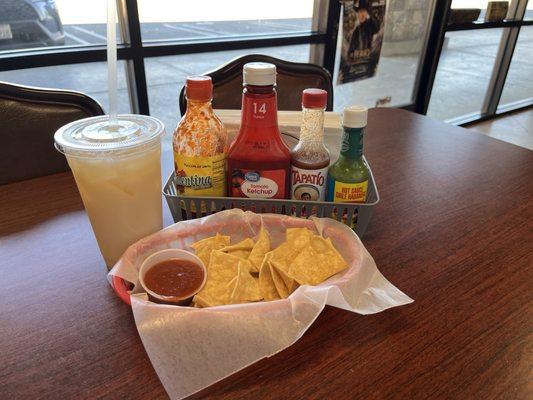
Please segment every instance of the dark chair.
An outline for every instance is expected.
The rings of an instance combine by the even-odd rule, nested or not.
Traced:
[[[0,184],[4,184],[61,172],[67,171],[68,167],[65,157],[55,149],[53,137],[58,128],[75,120],[104,114],[103,110],[96,100],[81,93],[70,91],[36,88],[16,85],[0,81]]]
[[[212,78],[214,87],[213,107],[220,109],[240,109],[242,94],[242,70],[245,63],[252,62],[266,62],[276,65],[277,69],[278,110],[301,110],[301,91],[307,88],[318,88],[326,90],[328,94],[327,110],[331,111],[333,107],[333,88],[331,75],[326,69],[314,64],[289,62],[265,55],[253,54],[237,58],[213,71],[204,73]],[[181,115],[184,115],[186,108],[186,101],[183,88],[181,89],[179,102]]]

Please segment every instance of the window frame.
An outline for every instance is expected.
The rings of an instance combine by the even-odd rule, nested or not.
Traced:
[[[275,35],[271,34],[237,37],[225,37],[218,39],[201,39],[143,42],[137,0],[117,0],[119,27],[123,42],[117,46],[117,59],[125,61],[129,97],[132,113],[150,114],[144,58],[227,50],[235,50],[303,44],[311,44],[310,61],[325,67],[334,77],[334,72],[341,7],[341,0],[314,0],[312,30],[308,32]],[[505,28],[493,71],[481,113],[460,117],[450,122],[463,125],[493,117],[500,114],[516,111],[516,108],[498,111],[498,105],[503,89],[521,26],[533,25],[533,20],[523,20],[528,0],[516,0],[511,3],[514,19],[497,22],[478,22],[463,24],[448,24],[452,0],[435,0],[424,47],[422,53],[410,103],[399,107],[426,115],[446,32],[462,30],[500,28]],[[93,46],[51,47],[43,49],[12,51],[0,55],[0,71],[106,61],[106,45],[94,45]],[[532,104],[520,104],[520,108],[529,108]]]

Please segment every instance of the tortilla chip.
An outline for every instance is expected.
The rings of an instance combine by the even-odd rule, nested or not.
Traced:
[[[286,232],[287,241],[271,251],[270,235],[263,227],[257,237],[257,242],[250,238],[230,246],[230,237],[218,234],[213,237],[201,240],[191,245],[198,256],[207,264],[207,281],[202,290],[193,298],[194,307],[207,307],[264,300],[269,301],[286,298],[301,285],[316,285],[348,267],[347,264],[329,239],[325,239],[306,228],[289,228]],[[259,279],[253,276],[258,273]]]
[[[230,244],[230,236],[222,235],[218,233],[214,236],[202,239],[190,245],[195,250],[201,247],[214,244],[216,243],[218,245],[222,245],[222,247],[227,246]]]
[[[238,257],[243,260],[247,260],[249,258],[250,252],[249,250],[238,250],[234,251],[231,251],[226,253],[237,257]],[[223,252],[223,249],[222,250]]]
[[[228,245],[221,249],[221,251],[227,252],[231,252],[241,250],[249,250],[251,251],[254,245],[254,241],[250,238],[246,238],[240,242],[232,245]]]
[[[203,302],[211,306],[229,304],[232,290],[233,288],[228,285],[231,280],[236,277],[238,270],[239,258],[232,256],[218,250],[214,250],[211,254],[210,261],[207,271],[207,278],[205,286],[202,289],[194,298],[194,302],[200,304]],[[249,269],[249,264],[244,267]]]
[[[242,259],[247,260],[254,245],[254,241],[250,238],[248,238],[236,244],[224,247],[220,250],[229,254],[233,255]]]
[[[272,252],[270,252],[265,255],[259,273],[259,286],[262,298],[267,301],[281,299],[276,288],[272,277],[271,272],[269,261],[272,256]]]
[[[347,268],[347,264],[332,244],[330,240],[326,240],[319,236],[314,236],[311,241],[311,247],[303,249],[291,263],[287,275],[295,280],[302,285],[316,285],[324,281],[339,272]]]
[[[201,259],[205,266],[209,266],[211,253],[214,250],[218,250],[225,247],[229,245],[230,241],[230,236],[225,236],[218,233],[215,236],[203,239],[192,244],[189,246],[195,250],[195,254]]]
[[[280,264],[275,261],[271,260],[270,263],[274,269],[275,269],[278,276],[282,279],[285,286],[287,290],[289,295],[297,289],[299,285],[296,281],[288,276],[287,273],[284,268],[279,265]]]
[[[271,260],[276,261],[277,263],[277,267],[285,272],[288,272],[289,266],[292,261],[299,253],[303,247],[296,247],[292,244],[288,242],[285,242],[272,251],[272,256]]]
[[[307,228],[288,228],[286,231],[286,241],[292,243],[297,246],[303,245],[307,245],[308,241],[315,235],[312,231]]]
[[[272,280],[280,298],[287,298],[290,294],[288,289],[285,284],[278,271],[272,264],[273,263],[269,262],[269,266],[272,279]]]
[[[270,251],[271,244],[269,235],[265,228],[261,228],[257,241],[254,246],[248,258],[252,265],[252,272],[259,272],[264,258],[265,254]]]
[[[311,240],[314,235],[308,228],[290,228],[286,230],[287,241],[283,243],[274,250],[272,259],[278,263],[277,267],[287,273],[291,262],[300,252],[304,248],[310,245]]]
[[[231,303],[240,303],[257,301],[262,300],[259,287],[259,280],[251,275],[248,268],[242,262],[238,264],[238,274],[236,278],[234,278],[235,282],[233,290],[230,299]]]
[[[194,298],[193,301],[194,307],[201,308],[203,308],[213,306],[209,302],[197,294]]]
[[[330,238],[325,239],[321,236],[315,235],[311,240],[310,244],[313,249],[319,253],[326,253],[330,252],[338,254],[336,250],[333,246]]]

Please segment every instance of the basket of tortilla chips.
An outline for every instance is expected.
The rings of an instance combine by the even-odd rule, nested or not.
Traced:
[[[173,399],[181,399],[208,386],[265,357],[271,356],[291,345],[302,336],[325,306],[329,305],[362,314],[376,313],[391,307],[407,304],[412,300],[386,280],[378,270],[373,260],[353,231],[342,223],[326,218],[304,219],[282,215],[260,214],[234,209],[221,212],[202,218],[177,223],[130,246],[108,276],[117,292],[130,299],[137,328],[150,359],[169,396]],[[194,252],[207,267],[207,278],[204,288],[194,296],[191,306],[187,307],[152,303],[143,291],[138,278],[140,266],[147,257],[166,248],[178,248]],[[132,283],[134,289],[124,295],[124,282]]]

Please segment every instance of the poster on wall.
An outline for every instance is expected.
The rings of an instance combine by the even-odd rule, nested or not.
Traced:
[[[372,77],[375,75],[377,68],[380,56],[384,30],[386,0],[343,0],[343,15],[342,38],[340,67],[338,77],[338,84],[342,84]]]

